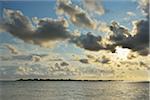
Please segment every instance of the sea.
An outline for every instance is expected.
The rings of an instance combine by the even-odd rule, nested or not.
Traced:
[[[95,81],[70,81],[1,81],[0,84],[0,100],[149,100],[149,95],[150,97],[149,91],[150,93],[149,83],[135,82],[131,82],[113,81],[103,82]]]

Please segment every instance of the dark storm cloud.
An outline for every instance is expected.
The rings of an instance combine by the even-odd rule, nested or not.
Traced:
[[[35,44],[39,44],[46,43],[50,41],[56,40],[60,40],[67,39],[69,37],[70,37],[69,31],[67,29],[67,23],[65,19],[49,19],[51,18],[36,19],[37,25],[35,26],[34,27],[31,21],[30,21],[28,17],[23,15],[22,12],[18,11],[16,11],[8,9],[4,9],[3,20],[0,25],[0,29],[4,29],[2,30],[8,32],[14,36],[15,36],[25,41],[26,42],[30,42]]]
[[[101,41],[101,36],[96,36],[89,32],[90,33],[88,33],[84,35],[77,36],[71,40],[71,42],[76,44],[78,46],[85,49],[93,51],[97,51],[101,49],[105,49],[98,43]]]
[[[113,42],[121,41],[131,35],[130,34],[128,31],[129,30],[124,27],[119,25],[119,23],[118,23],[114,21],[113,21],[110,26],[110,30],[114,33],[111,35],[110,36],[110,41],[115,41]]]
[[[146,0],[140,0],[140,4],[140,5],[142,9],[146,15],[146,20],[140,20],[135,23],[134,22],[134,26],[135,28],[133,29],[135,33],[134,33],[135,35],[134,36],[130,35],[130,34],[127,29],[124,28],[120,26],[116,23],[111,26],[110,27],[111,31],[114,33],[111,37],[110,35],[110,40],[115,41],[115,45],[114,43],[111,47],[119,45],[125,48],[128,48],[134,50],[132,51],[137,51],[142,55],[147,55],[149,52],[149,24],[149,2]],[[141,4],[141,2],[142,2],[144,3]]]
[[[140,21],[136,24],[137,30],[137,31],[136,35],[128,37],[123,40],[116,43],[116,45],[121,45],[123,47],[129,48],[135,51],[140,51],[138,52],[144,55],[147,55],[149,51],[148,50],[147,48],[149,48],[149,22],[146,20],[142,20]]]
[[[94,29],[96,28],[96,24],[95,21],[91,19],[89,15],[84,11],[82,10],[84,9],[82,9],[76,5],[76,6],[73,5],[70,0],[65,1],[63,0],[58,0],[57,5],[57,10],[60,15],[60,13],[65,14],[68,16],[69,16],[71,22],[75,25],[76,25],[80,27],[84,27]]]
[[[110,27],[110,29],[113,33],[114,34],[110,35],[108,41],[112,42],[112,44],[108,44],[107,46],[107,50],[108,49],[112,51],[114,51],[116,47],[116,46],[120,46],[124,48],[128,48],[134,51],[140,52],[138,53],[142,55],[147,55],[149,52],[149,48],[148,50],[149,46],[149,24],[148,20],[141,20],[134,23],[134,29],[133,29],[135,33],[132,33],[128,31],[129,30],[121,26],[116,22],[115,21],[115,25],[113,21],[113,23]],[[133,34],[135,35],[132,35]]]

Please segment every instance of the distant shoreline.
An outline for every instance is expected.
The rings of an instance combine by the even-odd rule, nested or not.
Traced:
[[[81,81],[94,82],[106,82],[115,81],[128,82],[132,82],[145,83],[150,83],[150,81],[132,81],[118,80],[84,80],[70,79],[19,79],[15,81]]]
[[[20,79],[15,81],[116,81],[114,80],[83,80],[69,79]],[[123,80],[118,80],[121,81]]]

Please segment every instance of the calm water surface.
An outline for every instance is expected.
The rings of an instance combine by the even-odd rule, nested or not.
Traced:
[[[0,100],[149,100],[149,83],[134,83],[116,82],[89,82],[69,81],[70,82],[62,81],[26,81],[24,82],[18,81],[16,82],[0,82]]]

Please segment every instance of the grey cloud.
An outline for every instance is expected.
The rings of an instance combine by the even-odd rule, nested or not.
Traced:
[[[36,38],[36,36],[39,41],[39,39],[47,41],[51,40],[60,39],[65,39],[69,37],[70,37],[70,35],[66,28],[67,28],[67,24],[66,26],[67,23],[65,19],[59,19],[55,20],[51,19],[39,19],[38,26],[38,27],[35,33],[37,33],[33,36]],[[41,34],[43,33],[46,35]]]
[[[85,49],[93,51],[97,51],[101,49],[105,49],[98,43],[101,41],[101,36],[96,36],[89,32],[90,33],[86,33],[88,34],[78,36],[71,40],[71,42],[76,44],[78,46]]]
[[[25,41],[26,42],[30,42],[35,44],[39,44],[42,45],[44,43],[53,42],[51,41],[58,40],[62,40],[66,39],[71,36],[70,35],[69,31],[67,29],[67,23],[65,19],[49,19],[51,18],[36,19],[37,23],[36,28],[29,19],[28,17],[23,15],[22,12],[8,9],[4,9],[4,13],[3,20],[0,25],[0,28],[6,31],[7,32],[11,33],[12,35],[17,37]]]
[[[89,63],[88,59],[80,59],[79,61],[82,63],[87,64]]]
[[[126,38],[125,35],[122,35],[121,38],[118,36],[116,36],[117,40],[115,44],[114,45],[114,46],[119,45],[123,47],[133,49],[131,50],[138,51],[141,55],[145,55],[149,54],[149,2],[146,0],[140,0],[140,1],[140,5],[142,9],[146,14],[146,18],[148,19],[144,20],[140,20],[138,21],[133,25],[135,25],[133,31],[134,29],[135,34],[134,36],[128,35]],[[111,30],[115,33],[117,33],[113,31],[115,30]],[[142,2],[144,3],[141,4],[141,2]],[[117,30],[118,32],[118,29]]]
[[[86,56],[91,59],[94,59],[95,57],[93,55],[87,54]]]
[[[69,64],[68,63],[63,61],[63,62],[60,63],[61,66],[68,66]]]
[[[58,63],[57,63],[52,67],[53,71],[69,71],[68,67],[63,66],[63,67]]]
[[[0,61],[7,61],[11,59],[10,57],[0,56]]]
[[[92,20],[88,14],[83,11],[83,9],[79,8],[81,7],[75,6],[70,2],[72,1],[65,2],[62,0],[60,0],[56,3],[58,3],[57,5],[57,9],[59,13],[62,12],[62,13],[67,15],[68,17],[69,15],[70,20],[73,24],[78,26],[80,27],[84,27],[94,29],[96,28],[96,24],[94,20]]]
[[[96,59],[95,62],[99,62],[100,63],[105,64],[109,63],[110,59],[105,56],[101,56],[103,57],[100,59]]]
[[[110,29],[113,33],[114,34],[110,35],[110,40],[115,42],[120,41],[124,39],[129,36],[130,36],[130,33],[127,31],[129,30],[124,27],[119,25],[119,23],[118,23],[114,21],[113,21],[111,25],[110,24]]]
[[[13,35],[17,37],[22,39],[23,37],[24,39],[25,40],[30,37],[31,34],[28,33],[32,33],[32,25],[28,18],[29,17],[27,17],[22,14],[23,13],[17,10],[18,11],[16,11],[8,9],[4,9],[3,14],[3,18],[2,18],[3,20],[1,21],[0,28],[6,31],[7,32],[9,32]]]
[[[129,48],[135,51],[140,51],[138,52],[144,55],[147,55],[149,52],[148,47],[149,49],[149,22],[146,20],[142,20],[140,21],[136,24],[137,30],[136,30],[137,32],[135,36],[131,37],[131,36],[126,38],[123,40],[116,43],[115,45],[120,45],[124,47]]]
[[[54,65],[50,66],[49,66],[48,70],[49,68],[50,73],[53,73],[51,74],[55,76],[56,75],[60,75],[61,73],[65,73],[63,74],[61,75],[73,75],[78,74],[78,71],[76,67],[71,66],[70,67],[68,63],[65,62],[66,63],[65,64],[66,65],[62,65],[62,63],[64,63],[64,62],[57,63],[59,62],[55,63]]]

